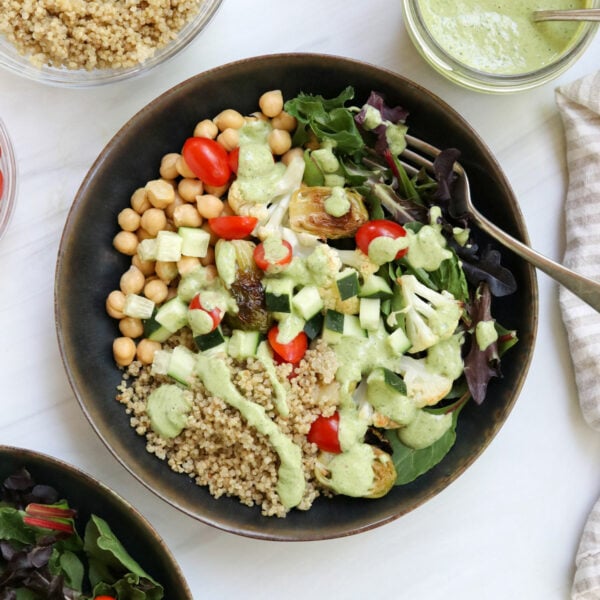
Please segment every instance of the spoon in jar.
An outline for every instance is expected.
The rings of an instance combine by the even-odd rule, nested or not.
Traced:
[[[533,21],[600,21],[600,8],[593,9],[550,10],[537,10],[533,12]]]

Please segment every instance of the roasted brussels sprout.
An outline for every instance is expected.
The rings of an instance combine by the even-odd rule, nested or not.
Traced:
[[[289,205],[289,220],[290,228],[297,232],[304,232],[316,235],[322,238],[335,239],[353,237],[358,228],[369,220],[369,215],[361,195],[354,190],[346,188],[316,187],[302,187],[294,192]],[[341,190],[347,203],[347,212],[339,216],[335,216],[326,210],[326,202],[336,194],[336,190]]]

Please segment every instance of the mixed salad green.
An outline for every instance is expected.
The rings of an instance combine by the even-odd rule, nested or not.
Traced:
[[[106,521],[93,514],[85,525],[83,537],[76,530],[77,511],[68,504],[53,487],[36,483],[24,467],[3,480],[0,490],[0,598],[8,600],[160,600],[163,596],[163,587],[143,570],[114,535]]]

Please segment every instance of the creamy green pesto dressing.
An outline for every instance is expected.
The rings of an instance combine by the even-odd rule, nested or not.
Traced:
[[[150,424],[153,431],[163,438],[173,438],[180,434],[186,424],[188,415],[192,406],[191,402],[186,396],[183,390],[176,385],[172,384],[163,384],[154,390],[149,396],[147,402],[147,413],[150,419]]]
[[[413,420],[405,427],[398,429],[398,436],[401,442],[407,446],[416,449],[420,449],[425,448],[431,445],[439,439],[449,430],[452,425],[452,413],[440,414],[436,414],[428,412],[424,410],[419,410]]]
[[[379,266],[394,260],[399,251],[405,249],[409,243],[409,238],[406,236],[395,238],[384,236],[380,236],[373,239],[368,246],[368,256],[371,261]]]
[[[287,256],[289,252],[288,248],[283,243],[281,236],[273,233],[262,241],[266,260],[271,263],[275,264]]]
[[[425,360],[427,365],[431,367],[432,370],[453,380],[459,379],[463,371],[464,365],[461,354],[461,348],[463,341],[463,334],[457,334],[447,339],[442,340],[428,349],[427,356]]]
[[[196,371],[209,393],[220,398],[229,405],[238,410],[247,423],[260,433],[266,436],[280,459],[278,474],[277,492],[282,503],[287,509],[298,505],[302,499],[305,488],[305,482],[302,465],[302,456],[301,449],[279,429],[275,422],[271,420],[262,406],[244,398],[233,384],[229,370],[225,362],[219,358],[199,355],[196,365]]]
[[[331,194],[325,199],[324,204],[325,211],[330,215],[334,217],[342,217],[350,211],[351,205],[344,188],[340,186],[336,186],[331,189]]]
[[[452,254],[446,247],[446,241],[441,232],[439,227],[430,225],[423,225],[416,234],[408,229],[407,236],[409,240],[406,258],[407,262],[414,268],[422,268],[428,271],[433,271],[439,268],[440,264],[445,260],[451,258]]]
[[[287,401],[287,393],[285,388],[277,376],[274,362],[267,342],[263,340],[259,345],[257,350],[256,357],[263,365],[273,389],[274,394],[273,398],[275,407],[279,414],[285,417],[289,415],[289,409]]]
[[[329,480],[331,486],[337,493],[353,497],[364,497],[371,491],[374,481],[374,472],[372,466],[375,457],[371,445],[360,443],[356,443],[347,450],[334,456],[326,466],[330,473]]]
[[[584,0],[419,0],[418,4],[424,23],[437,43],[455,59],[474,69],[494,74],[511,75],[526,73],[546,66],[562,55],[577,40],[582,24],[565,22],[552,22],[534,23],[531,18],[532,11],[539,9],[572,9],[590,7],[590,1]]]
[[[407,425],[414,419],[417,411],[416,405],[407,396],[392,388],[385,380],[385,375],[383,369],[376,369],[371,372],[367,379],[367,399],[376,411],[389,418],[399,425]]]
[[[477,323],[475,330],[475,335],[478,346],[482,352],[498,339],[498,334],[493,320],[489,320],[487,321],[481,321]]]

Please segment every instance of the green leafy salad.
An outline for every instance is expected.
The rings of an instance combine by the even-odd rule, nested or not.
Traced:
[[[77,511],[68,504],[53,487],[36,483],[26,469],[22,468],[5,479],[0,489],[0,598],[13,600],[84,600],[88,599],[117,600],[159,600],[163,598],[163,587],[151,578],[129,554],[112,532],[108,523],[96,515],[92,515],[86,524],[82,539],[76,529]]]
[[[132,257],[132,266],[106,301],[108,313],[118,320],[122,335],[112,347],[116,362],[127,371],[117,399],[126,405],[136,431],[148,439],[147,449],[215,494],[235,495],[248,505],[261,504],[264,513],[282,516],[292,508],[308,509],[318,494],[377,498],[431,470],[453,448],[460,412],[468,402],[483,403],[490,379],[501,375],[500,358],[517,340],[516,333],[504,328],[491,314],[492,297],[514,293],[515,281],[494,249],[477,246],[464,215],[456,214],[452,194],[457,150],[443,150],[431,170],[409,175],[400,161],[406,146],[407,110],[391,106],[375,91],[363,103],[353,105],[354,91],[350,86],[333,99],[305,92],[285,102],[280,91],[268,91],[260,100],[261,114],[245,117],[232,108],[200,123],[180,151],[164,156],[160,180],[150,181],[132,196],[132,208],[124,209],[114,247]]]

